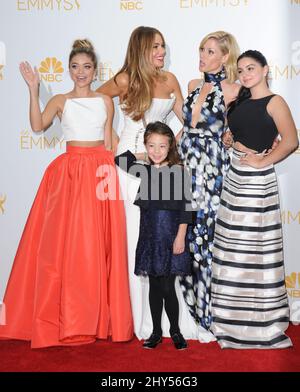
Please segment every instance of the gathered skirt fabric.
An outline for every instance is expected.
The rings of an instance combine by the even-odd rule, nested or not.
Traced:
[[[186,275],[191,273],[191,257],[188,248],[188,244],[186,240],[185,244],[185,250],[180,254],[173,254],[173,244],[177,234],[179,225],[179,211],[173,210],[159,210],[151,208],[147,209],[141,208],[141,214],[139,238],[136,251],[135,275],[142,275],[163,276],[176,275]]]
[[[119,196],[119,185],[116,173],[113,154],[101,145],[97,147],[81,147],[67,146],[67,151],[54,160],[46,170],[27,220],[17,252],[3,301],[6,309],[6,325],[0,326],[0,338],[8,338],[30,340],[32,348],[61,345],[73,345],[87,343],[111,337],[113,341],[129,341],[133,333],[127,266],[127,251],[124,208]]]
[[[248,348],[262,349],[285,348],[292,345],[291,340],[284,333],[289,323],[289,307],[285,281],[281,218],[276,175],[273,166],[260,169],[255,169],[248,166],[242,166],[240,162],[241,152],[234,150],[232,162],[223,187],[215,230],[212,272],[212,314],[213,320],[211,329],[222,348],[235,348],[239,349]]]

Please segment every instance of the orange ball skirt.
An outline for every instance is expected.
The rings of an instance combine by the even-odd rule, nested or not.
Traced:
[[[127,249],[124,206],[120,196],[119,185],[112,152],[107,151],[103,145],[95,147],[81,147],[67,146],[67,150],[50,164],[45,173],[39,188],[22,235],[4,297],[6,325],[0,325],[0,338],[30,340],[32,348],[62,345],[74,345],[87,343],[111,337],[114,342],[129,341],[133,335],[133,326],[129,293],[127,261]]]

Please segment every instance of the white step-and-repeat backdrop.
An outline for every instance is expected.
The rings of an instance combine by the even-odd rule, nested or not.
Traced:
[[[45,134],[33,134],[30,129],[28,114],[28,90],[18,70],[19,63],[25,59],[38,67],[41,77],[41,101],[43,106],[52,95],[70,90],[72,86],[68,73],[68,56],[74,39],[88,37],[93,43],[99,56],[99,80],[95,83],[95,87],[112,77],[122,65],[131,31],[140,24],[156,27],[164,34],[167,44],[166,68],[176,75],[182,87],[183,95],[187,93],[188,80],[198,77],[198,46],[202,37],[211,31],[224,30],[235,35],[242,51],[249,49],[261,50],[269,61],[271,72],[271,86],[273,91],[283,96],[289,104],[298,128],[300,124],[299,96],[300,86],[300,0],[141,0],[137,1],[117,0],[1,0],[0,7],[0,171],[0,301],[3,295],[19,240],[34,197],[46,166],[65,149],[58,120]],[[299,261],[300,239],[300,150],[276,167],[279,179],[285,246],[286,279],[291,306],[291,313],[293,321],[300,321],[300,265]],[[117,109],[115,120],[115,129],[120,130],[123,120]],[[171,125],[177,130],[180,126],[176,119],[170,118]]]

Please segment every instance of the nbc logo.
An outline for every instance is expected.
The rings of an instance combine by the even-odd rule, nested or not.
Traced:
[[[139,11],[143,9],[143,1],[136,1],[130,0],[132,1],[125,0],[121,0],[120,3],[120,9],[123,11]]]
[[[0,213],[3,214],[4,214],[4,204],[6,201],[6,195],[0,195]]]
[[[288,295],[292,298],[300,298],[300,273],[299,273],[294,272],[290,274],[292,275],[286,276],[285,283],[286,281],[286,286],[288,293]]]
[[[55,57],[47,57],[46,59],[41,62],[39,69],[41,80],[48,82],[61,82],[62,80],[62,74],[64,70],[62,66],[62,62],[56,59],[58,58]]]
[[[5,45],[4,43],[0,41],[0,80],[3,80],[3,76],[2,72],[4,67],[6,63],[6,50]]]

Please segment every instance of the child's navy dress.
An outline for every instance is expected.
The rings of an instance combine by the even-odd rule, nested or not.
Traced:
[[[183,253],[177,255],[173,254],[173,244],[177,234],[180,223],[192,223],[192,212],[187,211],[189,204],[186,195],[189,190],[188,177],[185,177],[185,183],[183,173],[187,174],[181,165],[175,165],[171,167],[165,166],[158,168],[152,165],[144,165],[140,163],[136,163],[136,158],[129,150],[115,158],[116,164],[131,174],[141,178],[141,182],[139,192],[136,198],[135,204],[139,206],[141,210],[139,237],[136,252],[135,275],[167,276],[171,274],[178,275],[187,275],[191,273],[191,259],[187,239],[185,243],[185,249]]]

